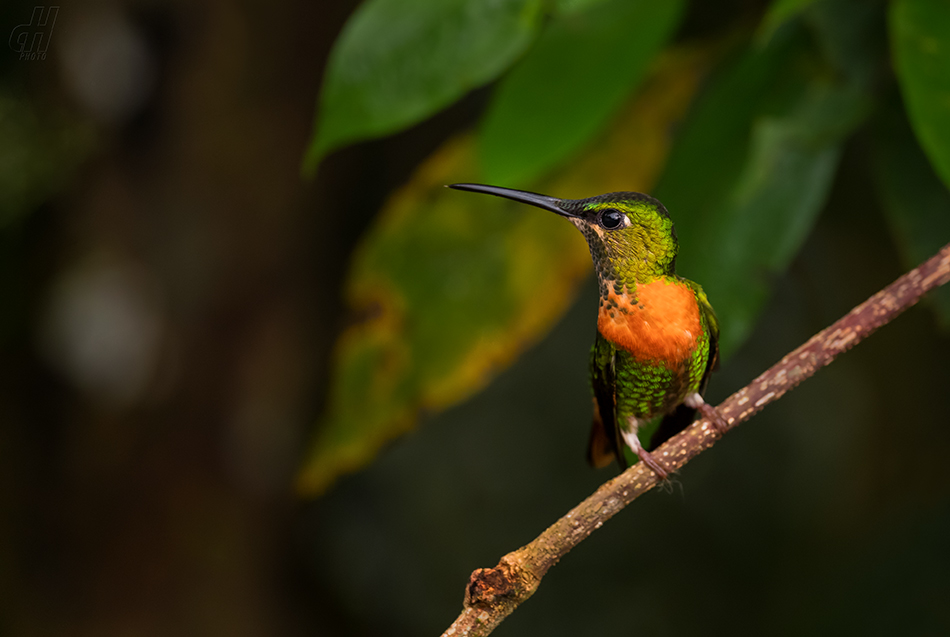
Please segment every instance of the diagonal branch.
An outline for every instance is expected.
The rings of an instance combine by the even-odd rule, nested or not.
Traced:
[[[474,570],[466,589],[462,613],[444,633],[442,637],[473,637],[487,635],[509,614],[536,591],[541,579],[564,555],[632,501],[658,484],[657,475],[642,463],[637,463],[605,484],[526,546],[504,556],[495,568]],[[717,408],[731,429],[777,399],[918,301],[925,292],[950,281],[950,243],[933,257],[868,299],[829,327],[820,332],[722,403]],[[669,471],[677,471],[691,459],[714,444],[718,435],[708,420],[701,418],[653,452]]]

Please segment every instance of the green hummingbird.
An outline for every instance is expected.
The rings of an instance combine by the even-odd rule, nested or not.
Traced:
[[[615,457],[622,470],[628,466],[625,445],[663,480],[669,474],[650,451],[690,424],[699,410],[722,433],[727,427],[721,415],[701,398],[713,370],[717,367],[719,326],[715,313],[700,285],[674,274],[678,244],[672,220],[663,204],[650,196],[634,192],[616,192],[583,199],[559,199],[540,194],[480,184],[452,184],[451,188],[494,195],[539,207],[567,218],[581,231],[588,243],[599,284],[599,306],[596,337],[591,351],[590,371],[594,410],[588,453],[589,462],[597,468],[608,465]]]

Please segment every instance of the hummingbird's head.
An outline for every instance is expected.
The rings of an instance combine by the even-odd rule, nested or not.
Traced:
[[[478,184],[452,184],[451,188],[495,195],[536,206],[568,218],[584,235],[587,240],[598,276],[601,281],[634,284],[674,273],[678,245],[673,224],[665,207],[657,200],[647,195],[634,192],[615,192],[578,200],[560,199],[534,193]]]

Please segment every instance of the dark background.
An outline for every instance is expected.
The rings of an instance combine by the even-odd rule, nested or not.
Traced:
[[[298,176],[326,54],[355,2],[220,2],[63,3],[47,60],[26,62],[0,54],[4,93],[28,104],[39,130],[66,130],[91,141],[35,203],[0,229],[0,632],[13,635],[437,635],[456,617],[469,573],[527,542],[613,474],[589,469],[583,459],[590,411],[585,364],[594,326],[593,282],[552,333],[475,399],[434,417],[387,449],[368,470],[344,478],[321,500],[300,501],[291,483],[324,402],[331,342],[347,320],[338,295],[350,250],[390,191],[450,134],[476,121],[487,92],[479,91],[432,120],[387,140],[358,145],[331,156],[311,183]],[[690,464],[666,491],[648,494],[580,546],[547,575],[538,593],[502,625],[497,634],[841,634],[935,634],[950,631],[950,480],[946,467],[950,341],[924,306],[901,317]],[[787,274],[774,281],[774,294],[752,338],[715,375],[707,398],[716,403],[902,272],[870,187],[867,141],[851,140],[828,207]],[[0,12],[2,33],[29,19],[32,4],[17,2]]]

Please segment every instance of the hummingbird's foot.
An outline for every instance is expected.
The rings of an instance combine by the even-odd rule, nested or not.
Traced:
[[[703,397],[698,393],[694,393],[687,397],[684,402],[688,407],[696,409],[700,413],[703,418],[709,420],[715,430],[721,435],[725,433],[728,429],[728,424],[718,410],[704,401]]]
[[[661,481],[668,479],[668,473],[649,452],[641,447],[637,452],[639,459],[655,473],[659,477]]]
[[[667,479],[669,474],[649,452],[643,448],[635,431],[631,432],[623,431],[622,435],[626,443],[636,454],[640,460],[654,472],[659,477],[661,481]]]

